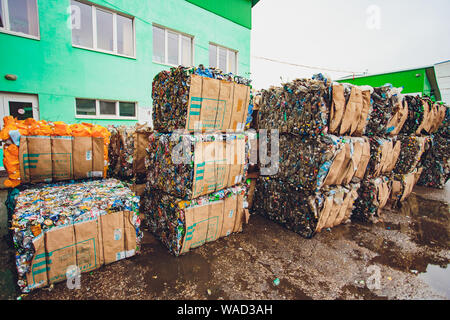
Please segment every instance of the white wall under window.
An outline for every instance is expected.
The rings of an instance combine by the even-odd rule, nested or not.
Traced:
[[[188,66],[193,66],[193,37],[162,27],[154,25],[153,28],[153,62],[175,66],[181,65]]]
[[[0,0],[0,32],[9,33],[22,36],[28,36],[34,38],[39,38],[39,28],[38,13],[37,0]]]
[[[75,98],[75,110],[76,118],[110,119],[124,119],[137,120],[137,102],[130,102],[111,100],[88,99],[80,98]]]
[[[237,74],[238,72],[237,68],[238,62],[238,52],[212,43],[210,43],[209,48],[209,63],[211,67],[218,68],[227,73],[232,73]]]
[[[72,30],[72,44],[76,47],[84,48],[131,57],[134,57],[135,48],[134,41],[135,37],[134,33],[134,19],[125,15],[89,4],[74,0],[71,0]]]

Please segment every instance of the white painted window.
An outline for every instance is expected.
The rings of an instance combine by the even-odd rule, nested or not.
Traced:
[[[193,37],[162,27],[154,25],[153,28],[153,62],[175,66],[181,65],[188,66],[194,65],[193,60]]]
[[[238,59],[238,52],[215,44],[210,43],[209,48],[209,63],[211,67],[218,68],[227,73],[232,73],[237,74],[238,70],[237,71]]]
[[[37,0],[0,0],[0,32],[10,33],[16,35],[34,38],[39,38],[39,24],[38,13]]]
[[[74,0],[71,0],[72,30],[72,43],[75,47],[79,47],[89,49],[131,57],[134,57],[135,47],[134,41],[135,37],[134,24],[134,18],[103,8],[98,7],[90,4]]]
[[[88,99],[80,98],[76,98],[76,118],[87,118],[110,119],[137,119],[137,104],[134,102],[129,102],[110,100]]]

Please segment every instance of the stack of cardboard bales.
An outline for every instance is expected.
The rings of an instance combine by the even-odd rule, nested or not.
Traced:
[[[360,188],[358,192],[358,198],[355,202],[355,206],[352,215],[352,220],[367,222],[367,221],[376,222],[381,216],[382,210],[386,205],[392,190],[393,170],[397,163],[401,150],[401,141],[398,141],[397,136],[401,130],[407,118],[408,110],[407,104],[400,90],[389,85],[386,85],[381,87],[371,88],[371,113],[365,133],[369,140],[370,144],[370,159],[368,167]]]
[[[264,131],[259,132],[260,144],[259,162],[261,177],[257,184],[253,209],[257,212],[308,238],[325,228],[333,227],[345,221],[350,217],[361,181],[364,176],[370,157],[370,147],[368,139],[363,136],[371,110],[370,101],[370,92],[367,88],[329,83],[327,79],[319,78],[314,80],[308,79],[296,80],[283,86],[262,91],[259,116],[259,128],[268,130],[267,138]]]
[[[394,169],[392,193],[391,198],[397,205],[408,197],[411,193],[415,184],[417,183],[424,169],[427,171],[427,176],[432,169],[435,163],[441,163],[440,159],[445,159],[448,151],[440,144],[446,140],[441,140],[442,134],[446,131],[445,126],[442,126],[446,116],[447,109],[445,105],[433,102],[427,97],[422,98],[418,96],[406,96],[405,99],[408,104],[408,117],[398,137],[401,144],[401,151],[396,165]],[[440,182],[443,174],[438,174]],[[440,130],[440,133],[435,136],[433,135]],[[438,151],[440,148],[443,152]]]
[[[155,76],[153,83],[153,120],[156,131],[150,134],[148,140],[146,163],[147,177],[142,209],[146,216],[146,223],[151,231],[164,243],[173,254],[179,255],[203,244],[242,230],[242,223],[248,220],[245,177],[248,165],[248,140],[244,130],[249,119],[248,112],[251,101],[249,81],[241,78],[223,74],[219,70],[201,68],[193,69],[179,67],[162,72]]]
[[[446,110],[446,114],[445,119],[442,125],[438,130],[438,131],[431,136],[431,144],[429,149],[425,153],[422,158],[421,163],[423,170],[419,180],[417,184],[423,186],[442,189],[450,178],[450,108],[447,106],[442,104]]]

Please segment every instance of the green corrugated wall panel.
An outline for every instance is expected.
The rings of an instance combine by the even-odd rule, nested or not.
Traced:
[[[417,92],[425,93],[427,85],[428,83],[428,95],[430,92],[430,84],[426,75],[425,68],[419,69],[396,72],[384,74],[356,78],[354,79],[338,80],[338,82],[345,83],[349,83],[357,85],[369,85],[374,87],[378,87],[388,83],[392,84],[395,87],[404,87],[402,93],[419,93]]]

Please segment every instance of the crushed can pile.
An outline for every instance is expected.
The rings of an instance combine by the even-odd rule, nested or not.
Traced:
[[[106,179],[71,183],[41,184],[28,188],[23,187],[10,189],[7,202],[11,217],[11,227],[16,254],[16,265],[19,279],[18,284],[21,290],[25,292],[65,280],[71,266],[76,266],[79,272],[89,272],[102,266],[134,255],[140,251],[141,237],[139,211],[139,198],[123,183],[114,179]]]

